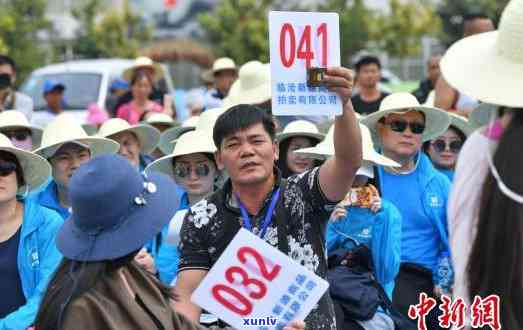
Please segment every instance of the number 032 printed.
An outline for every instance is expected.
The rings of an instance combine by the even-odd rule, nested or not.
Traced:
[[[287,12],[271,11],[269,16],[270,62],[271,70],[272,110],[274,115],[303,115],[320,116],[341,114],[342,110],[341,101],[337,95],[330,92],[323,86],[308,86],[307,81],[307,70],[311,68],[325,68],[340,65],[340,48],[339,17],[337,13],[299,12]]]
[[[302,320],[306,317],[328,288],[328,283],[309,270],[293,261],[287,256],[245,229],[241,229],[223,253],[191,297],[192,301],[239,330],[248,325],[263,325],[257,329],[281,329],[290,322],[294,320]]]

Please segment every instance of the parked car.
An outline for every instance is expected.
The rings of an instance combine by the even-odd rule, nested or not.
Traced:
[[[33,117],[38,117],[40,111],[44,111],[47,106],[43,97],[43,85],[45,80],[52,79],[62,83],[66,87],[64,95],[65,106],[64,110],[72,114],[78,119],[80,123],[84,123],[87,112],[86,110],[88,105],[94,102],[101,108],[105,109],[106,99],[109,93],[109,86],[114,79],[121,78],[124,71],[133,66],[134,60],[128,59],[96,59],[92,60],[79,60],[50,65],[34,70],[21,87],[20,90],[33,98],[35,110]],[[160,82],[166,89],[170,95],[174,95],[174,91],[173,84],[166,65],[161,65],[164,72],[164,78]]]

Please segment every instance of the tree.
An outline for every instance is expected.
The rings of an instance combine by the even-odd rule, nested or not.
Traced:
[[[46,0],[1,0],[2,9],[0,12],[0,52],[8,55],[16,60],[18,67],[18,82],[22,82],[26,75],[36,67],[40,66],[45,62],[46,54],[45,49],[37,38],[37,33],[51,28],[51,24],[45,17]]]
[[[413,56],[419,53],[421,46],[421,37],[429,35],[437,35],[440,30],[441,23],[435,13],[430,7],[414,1],[410,1],[390,0],[390,13],[378,15],[374,25],[373,38],[381,48],[385,50],[389,55],[403,59],[409,56]]]
[[[270,8],[274,8],[277,4],[272,0],[224,0],[215,8],[214,12],[201,14],[198,19],[204,30],[208,41],[212,46],[216,56],[227,56],[232,58],[239,63],[244,63],[251,60],[258,60],[264,62],[269,61],[268,21],[267,14]]]
[[[80,21],[82,27],[73,45],[73,49],[76,54],[82,57],[92,58],[103,57],[135,57],[142,43],[149,41],[151,38],[151,32],[149,27],[143,25],[140,17],[133,13],[127,0],[121,11],[114,9],[106,11],[103,15],[99,15],[100,12],[105,12],[100,0],[90,0],[83,8],[73,11],[73,15]]]
[[[367,47],[367,43],[371,38],[371,23],[375,17],[374,11],[366,7],[363,0],[353,0],[347,3],[347,0],[329,0],[326,4],[318,7],[318,10],[322,11],[335,12],[339,13],[340,19],[340,44],[342,55],[341,57],[342,65],[349,66],[352,57],[357,53]]]
[[[483,14],[493,19],[495,23],[499,22],[502,12],[509,0],[464,0],[460,1],[450,0],[444,0],[438,9],[438,13],[443,22],[443,30],[444,34],[442,38],[445,44],[449,45],[463,37],[463,20],[466,15],[477,14]]]

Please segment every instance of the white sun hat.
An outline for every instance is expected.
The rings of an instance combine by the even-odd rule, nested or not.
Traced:
[[[361,118],[361,123],[365,124],[370,129],[375,141],[379,141],[377,134],[377,124],[380,119],[394,113],[405,113],[413,110],[421,112],[425,115],[425,129],[422,135],[422,142],[428,141],[443,134],[449,127],[451,120],[447,112],[437,108],[421,105],[418,101],[412,94],[403,92],[401,93],[393,93],[383,99],[381,103],[378,111]]]
[[[151,68],[154,72],[154,80],[156,81],[160,80],[163,76],[163,71],[160,64],[154,62],[148,57],[141,56],[136,58],[134,62],[132,67],[125,70],[122,76],[125,80],[130,81],[135,70],[141,68]]]
[[[458,115],[454,113],[448,113],[450,117],[451,121],[450,127],[451,125],[459,130],[467,137],[474,131],[474,128],[470,123],[468,119],[462,116]]]
[[[22,112],[14,110],[10,110],[8,111],[2,111],[0,114],[0,132],[12,129],[21,128],[27,129],[31,131],[33,144],[33,149],[37,149],[41,142],[43,131],[41,128],[35,126],[30,124],[26,116]]]
[[[235,62],[230,58],[226,57],[222,57],[215,60],[213,64],[212,71],[214,75],[218,72],[226,70],[232,70],[236,71],[237,70]]]
[[[499,112],[499,107],[495,105],[487,103],[480,103],[471,113],[469,116],[469,124],[475,128],[484,127],[492,121],[498,118]]]
[[[523,0],[512,0],[507,5],[502,14],[498,30],[475,35],[462,39],[451,46],[441,60],[440,65],[441,71],[447,82],[460,92],[486,103],[516,108],[523,107],[523,94],[521,90],[523,83]]]
[[[100,128],[97,135],[102,137],[111,139],[114,135],[125,132],[134,133],[139,141],[142,153],[147,154],[151,153],[157,147],[160,137],[160,132],[155,128],[149,125],[142,124],[130,125],[127,121],[120,118],[112,118],[104,123]]]
[[[18,192],[28,192],[33,191],[46,183],[51,174],[51,167],[47,160],[37,154],[14,147],[10,140],[4,135],[0,133],[0,150],[13,154],[17,159],[22,169],[25,182],[25,186],[19,188]]]
[[[214,126],[217,120],[222,114],[226,112],[227,108],[213,108],[207,110],[201,114],[198,121],[196,126],[196,130],[208,135],[212,138],[213,134]]]
[[[199,116],[192,116],[183,122],[182,125],[170,128],[161,133],[160,140],[158,144],[158,148],[166,155],[172,153],[174,146],[173,141],[177,140],[180,136],[190,131],[195,130],[197,124],[199,120]]]
[[[277,135],[277,141],[280,143],[285,140],[296,136],[305,137],[311,138],[320,142],[324,139],[325,135],[320,133],[316,125],[315,124],[305,120],[295,120],[286,125],[283,131]]]
[[[239,71],[238,78],[232,85],[228,96],[223,101],[223,106],[227,108],[240,104],[258,104],[263,103],[271,99],[271,78],[269,65],[256,61],[251,61],[244,64]]]
[[[109,139],[98,137],[88,135],[85,131],[70,114],[60,114],[49,123],[44,130],[40,148],[34,151],[37,154],[47,159],[53,156],[60,147],[67,143],[72,143],[76,142],[89,147],[92,157],[104,154],[111,154],[116,153],[119,149],[119,144]]]
[[[360,123],[360,127],[362,144],[362,158],[364,162],[385,166],[394,167],[398,167],[401,165],[391,159],[380,154],[375,150],[370,131],[366,126]],[[295,154],[315,159],[324,160],[334,155],[334,125],[332,125],[329,130],[324,140],[314,147],[301,149],[294,151]]]
[[[165,125],[171,127],[177,126],[177,124],[173,119],[172,117],[164,113],[160,113],[152,112],[147,118],[144,122],[146,124],[153,125],[157,124],[161,125]]]
[[[179,137],[172,153],[157,160],[148,165],[145,170],[145,174],[151,171],[164,173],[174,178],[174,175],[172,163],[172,159],[180,156],[198,153],[214,154],[217,150],[210,136],[200,131],[195,130],[186,133]]]

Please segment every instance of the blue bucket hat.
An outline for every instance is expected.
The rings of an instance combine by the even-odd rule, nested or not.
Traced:
[[[176,202],[178,198],[174,182],[165,175],[152,173],[147,176],[138,172],[126,159],[118,155],[106,155],[97,157],[80,167],[73,175],[69,187],[69,195],[72,207],[72,215],[62,226],[57,237],[57,246],[60,252],[68,259],[79,261],[90,261],[113,260],[127,255],[142,248],[145,244],[161,231],[174,215],[178,207]]]
[[[110,86],[110,90],[112,91],[120,89],[125,89],[125,90],[129,88],[129,83],[126,81],[122,79],[117,79],[113,80]]]
[[[58,91],[64,91],[65,89],[65,85],[54,80],[48,79],[47,81],[46,79],[43,85],[43,93],[46,94],[53,91],[57,90]]]

